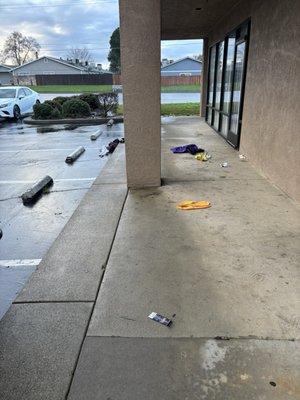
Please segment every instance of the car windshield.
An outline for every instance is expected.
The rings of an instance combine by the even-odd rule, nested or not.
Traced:
[[[16,89],[7,89],[3,88],[1,89],[0,90],[0,98],[15,98],[16,93]]]

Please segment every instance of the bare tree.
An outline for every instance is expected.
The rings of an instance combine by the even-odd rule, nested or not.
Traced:
[[[20,32],[14,31],[6,39],[2,53],[4,60],[11,59],[16,65],[21,65],[33,58],[34,55],[40,50],[40,46],[38,42],[34,38],[30,37],[24,36]]]
[[[197,60],[201,62],[203,61],[203,55],[201,54],[194,54],[192,57]]]
[[[4,63],[5,61],[5,57],[2,50],[1,52],[0,50],[0,63]]]
[[[93,58],[89,50],[85,47],[81,48],[72,48],[68,51],[67,56],[67,58],[76,59],[77,59],[80,61],[84,62],[88,61],[89,62],[93,61]]]

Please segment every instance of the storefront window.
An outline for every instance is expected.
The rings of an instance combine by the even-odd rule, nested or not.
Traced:
[[[210,53],[210,62],[209,81],[209,91],[208,104],[211,105],[212,105],[213,101],[214,87],[214,82],[215,66],[216,48],[216,46],[213,46]]]
[[[233,95],[232,108],[230,124],[230,129],[234,134],[238,134],[238,126],[239,114],[241,102],[241,98],[242,82],[244,62],[245,50],[245,42],[241,42],[237,47],[236,52],[236,58],[234,78],[233,91]]]
[[[218,111],[220,108],[221,93],[222,79],[223,66],[224,48],[224,41],[219,44],[218,49],[217,66],[216,85],[216,92],[215,107]]]
[[[224,40],[215,45],[210,48],[210,61],[207,104],[207,108],[206,119],[208,123],[231,143],[234,147],[238,147],[239,143],[239,136],[241,128],[242,106],[243,102],[244,72],[246,64],[246,56],[249,37],[249,21],[247,21],[229,34]]]
[[[235,42],[235,38],[228,38],[228,44],[227,51],[225,76],[224,77],[224,89],[223,106],[223,110],[225,113],[229,113],[230,109],[231,92],[232,88],[232,83],[234,67],[234,62]]]

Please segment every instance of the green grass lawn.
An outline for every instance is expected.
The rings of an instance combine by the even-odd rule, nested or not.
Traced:
[[[173,115],[178,116],[199,115],[200,111],[200,104],[199,102],[197,103],[178,103],[162,104],[161,107],[161,114],[162,116],[166,116]],[[118,115],[123,115],[123,108],[121,104],[118,108]]]
[[[200,85],[175,85],[173,86],[162,86],[161,88],[161,92],[164,93],[200,93]]]
[[[79,93],[77,94],[84,93],[93,93],[108,92],[112,91],[112,85],[46,85],[44,86],[29,86],[31,89],[39,93]]]
[[[76,94],[85,93],[91,93],[108,92],[112,90],[112,85],[46,85],[44,86],[30,86],[31,89],[39,93],[72,93]],[[161,93],[178,93],[182,92],[189,93],[200,93],[200,85],[178,85],[174,86],[161,86]]]

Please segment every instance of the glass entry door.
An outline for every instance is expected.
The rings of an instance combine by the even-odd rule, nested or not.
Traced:
[[[233,81],[233,89],[231,95],[231,108],[229,129],[228,136],[228,140],[234,147],[238,147],[240,135],[242,119],[242,104],[243,98],[242,94],[243,90],[243,84],[245,60],[245,54],[246,44],[244,40],[243,42],[236,44],[235,57],[235,65]]]
[[[210,48],[208,83],[208,92],[206,110],[206,122],[210,125],[226,139],[235,148],[239,147],[241,129],[244,91],[247,56],[249,37],[250,21],[247,21],[226,36],[225,39]]]

